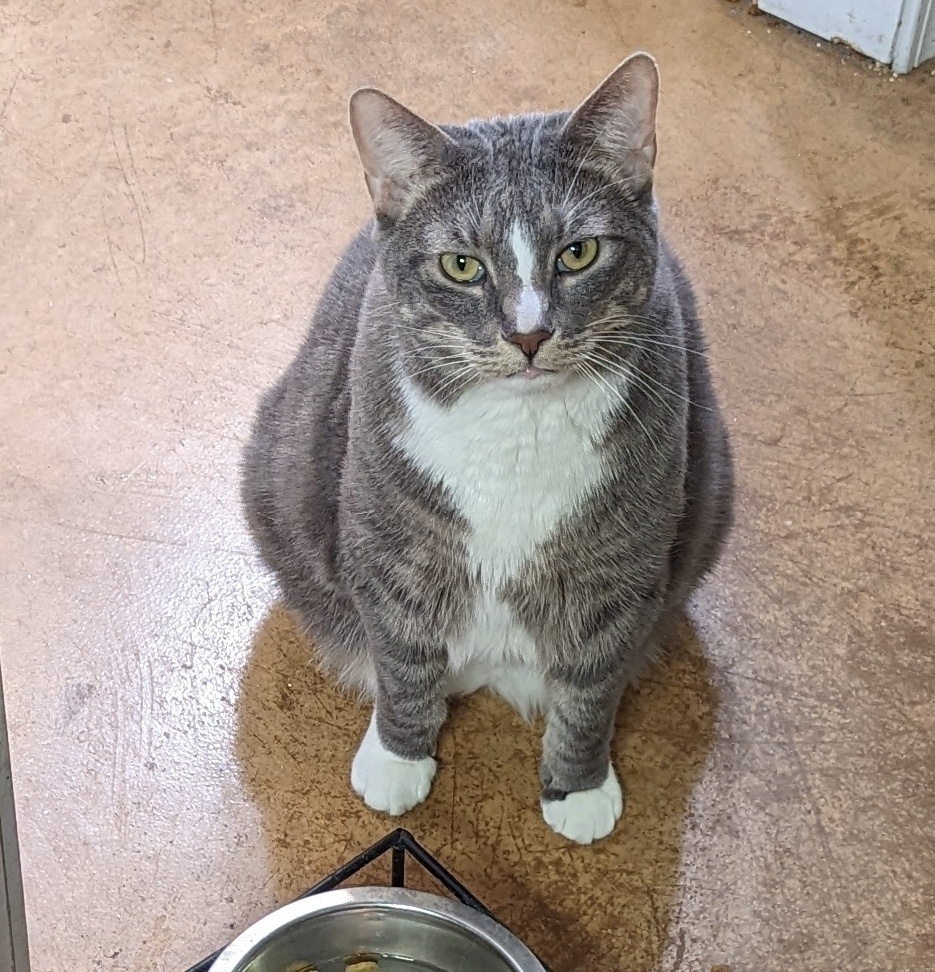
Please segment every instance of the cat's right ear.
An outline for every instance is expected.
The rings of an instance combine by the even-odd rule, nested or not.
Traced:
[[[454,147],[454,142],[440,129],[421,118],[379,90],[371,88],[360,88],[352,94],[349,106],[350,124],[379,222],[384,225],[396,221],[406,210],[414,197],[441,172]]]
[[[650,55],[641,52],[632,55],[619,65],[570,115],[564,126],[563,139],[583,155],[582,161],[608,168],[614,176],[623,178],[635,188],[651,184],[656,154],[656,114],[659,86],[659,76],[656,62]]]

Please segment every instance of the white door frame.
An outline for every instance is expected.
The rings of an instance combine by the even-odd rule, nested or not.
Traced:
[[[894,74],[906,74],[929,58],[935,57],[935,0],[758,0],[759,9],[787,21],[795,26],[832,41],[840,41],[890,67]]]
[[[935,28],[935,0],[905,0],[895,39],[891,66],[894,74],[906,74],[928,59],[935,56],[935,37],[932,32]]]

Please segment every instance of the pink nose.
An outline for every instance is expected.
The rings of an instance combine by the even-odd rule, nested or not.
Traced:
[[[520,348],[526,357],[531,361],[541,346],[551,335],[549,331],[543,330],[528,333],[515,332],[507,337],[508,342]]]

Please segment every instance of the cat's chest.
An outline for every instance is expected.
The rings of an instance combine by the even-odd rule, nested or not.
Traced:
[[[562,520],[576,513],[605,476],[605,460],[600,444],[606,431],[611,409],[607,394],[590,382],[568,379],[545,379],[541,388],[529,388],[512,381],[493,382],[469,391],[450,407],[442,407],[424,396],[414,385],[404,383],[403,392],[408,414],[405,428],[397,443],[420,471],[442,486],[470,527],[469,555],[485,587],[492,590],[513,576]]]

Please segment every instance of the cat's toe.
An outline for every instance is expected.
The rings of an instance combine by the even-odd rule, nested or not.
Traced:
[[[541,804],[544,820],[553,831],[576,843],[589,844],[610,834],[623,811],[623,793],[613,767],[609,765],[607,778],[600,787],[570,793],[562,800],[543,800]]]
[[[436,770],[436,761],[430,757],[419,760],[410,760],[398,757],[385,748],[379,738],[374,716],[352,763],[351,774],[352,787],[368,806],[377,811],[396,816],[403,814],[426,799]]]

